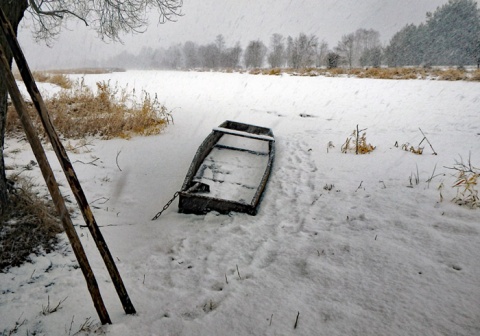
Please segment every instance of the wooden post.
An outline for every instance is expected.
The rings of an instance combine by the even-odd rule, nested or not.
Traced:
[[[17,112],[42,173],[66,233],[86,280],[88,289],[102,324],[111,324],[111,321],[103,301],[93,272],[90,266],[86,255],[76,231],[74,227],[52,170],[40,141],[37,133],[30,120],[25,103],[17,86],[9,64],[5,56],[4,48],[0,44],[0,69],[1,79],[5,81],[11,98]]]
[[[106,266],[126,314],[135,314],[136,311],[130,299],[120,274],[103,236],[97,224],[85,195],[67,153],[58,136],[51,121],[45,104],[40,94],[14,32],[4,13],[0,10],[0,25],[12,52],[17,65],[33,103],[36,108],[49,139],[60,163],[88,228],[91,233],[93,238]]]

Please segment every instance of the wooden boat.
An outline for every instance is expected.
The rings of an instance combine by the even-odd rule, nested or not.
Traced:
[[[270,175],[275,154],[275,140],[271,129],[227,120],[213,130],[202,143],[196,153],[189,169],[182,187],[179,193],[179,213],[205,214],[210,211],[216,211],[223,214],[227,214],[231,212],[241,212],[256,215],[258,206]]]

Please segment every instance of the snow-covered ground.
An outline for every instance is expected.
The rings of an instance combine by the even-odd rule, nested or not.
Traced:
[[[480,211],[455,205],[451,200],[456,194],[454,170],[446,169],[462,159],[480,167],[480,83],[414,80],[406,81],[345,78],[305,77],[185,72],[130,71],[125,73],[84,76],[88,85],[103,80],[156,94],[173,113],[174,122],[159,136],[103,141],[94,139],[71,158],[138,314],[126,316],[91,236],[78,215],[74,221],[95,272],[113,324],[100,328],[84,279],[65,237],[56,252],[33,258],[31,262],[0,275],[0,333],[8,335],[18,322],[17,335],[72,335],[81,329],[116,335],[480,335]],[[180,187],[196,150],[209,131],[227,119],[273,128],[276,139],[276,161],[257,217],[244,214],[219,215],[212,212],[204,216],[178,214],[176,201],[157,221],[150,221]],[[342,154],[340,148],[357,124],[367,130],[367,141],[378,148],[368,155]],[[6,145],[7,165],[25,166],[33,157],[27,143],[9,140]],[[420,127],[438,154],[434,155],[426,142],[423,156],[395,148],[394,143],[417,146],[423,138]],[[58,311],[44,316],[42,309],[62,302]],[[52,152],[48,152],[56,171],[61,172]],[[40,175],[37,167],[23,174]]]

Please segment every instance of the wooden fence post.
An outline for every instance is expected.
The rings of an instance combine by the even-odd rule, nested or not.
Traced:
[[[85,195],[67,153],[58,136],[51,121],[45,104],[40,94],[14,32],[4,13],[0,10],[0,25],[12,52],[17,65],[33,103],[36,108],[46,132],[59,161],[89,230],[103,259],[126,314],[135,314],[136,311],[130,299],[120,274],[103,236],[97,224]]]
[[[29,117],[25,103],[17,86],[9,64],[5,56],[4,48],[0,44],[0,69],[1,79],[5,81],[11,98],[17,112],[42,173],[50,193],[76,257],[86,280],[88,289],[99,317],[102,324],[111,324],[110,318],[106,309],[97,284],[95,277],[76,231],[74,227],[52,170],[40,141],[37,133]]]

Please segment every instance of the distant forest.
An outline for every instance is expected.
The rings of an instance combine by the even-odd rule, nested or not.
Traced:
[[[387,66],[391,67],[406,66],[458,66],[475,65],[480,68],[480,11],[475,0],[451,0],[446,4],[437,8],[435,12],[426,14],[426,21],[420,25],[408,24],[394,35],[387,46],[382,46],[380,39],[380,32],[372,29],[359,29],[349,34],[344,35],[332,49],[324,40],[320,40],[317,36],[301,33],[296,37],[273,34],[267,46],[262,40],[251,40],[244,50],[238,41],[234,46],[227,46],[224,36],[220,34],[208,45],[200,45],[191,41],[181,44],[176,44],[166,48],[157,48],[145,47],[136,55],[126,51],[106,61],[109,66],[133,69],[216,69],[261,68],[267,66],[273,68],[302,68],[325,67],[330,68],[341,67],[374,67]]]

